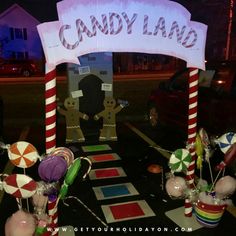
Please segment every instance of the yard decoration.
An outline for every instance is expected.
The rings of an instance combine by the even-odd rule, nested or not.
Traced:
[[[117,140],[116,125],[116,114],[122,110],[127,104],[122,103],[117,106],[116,105],[116,100],[112,97],[105,97],[103,104],[105,109],[94,116],[94,119],[97,120],[100,118],[104,119],[103,120],[103,126],[100,132],[99,140],[101,141],[110,140],[115,141]]]
[[[61,115],[65,116],[66,120],[66,143],[69,143],[75,141],[81,142],[85,141],[85,139],[82,131],[80,125],[80,118],[87,120],[89,119],[88,115],[85,114],[80,112],[77,108],[78,106],[78,100],[74,98],[70,97],[69,97],[65,99],[64,104],[66,110],[63,109],[58,106],[57,110]]]
[[[198,80],[198,69],[205,70],[205,60],[204,55],[207,30],[207,26],[190,20],[191,15],[184,7],[177,3],[167,0],[159,0],[154,5],[152,0],[124,1],[98,1],[94,5],[83,1],[71,0],[65,0],[57,3],[58,17],[58,21],[43,23],[37,26],[44,51],[46,60],[45,79],[45,106],[46,118],[45,123],[46,137],[45,141],[46,147],[46,153],[50,153],[56,146],[56,66],[61,63],[66,62],[79,64],[78,57],[91,52],[102,52],[106,51],[119,52],[134,52],[156,53],[173,56],[186,60],[189,71],[189,98],[188,121],[188,143],[192,160],[188,168],[186,177],[189,186],[194,187],[195,151],[194,143],[196,138],[197,116]],[[186,198],[185,205],[185,216],[192,216],[192,206],[190,200]],[[118,19],[119,23],[115,25],[114,20]],[[135,10],[132,15],[132,10],[135,3]],[[126,44],[121,44],[124,40]]]

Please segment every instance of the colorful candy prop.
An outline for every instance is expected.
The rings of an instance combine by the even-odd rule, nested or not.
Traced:
[[[187,171],[187,169],[192,159],[190,154],[188,150],[186,149],[178,149],[170,156],[169,165],[169,166],[172,172],[178,172]]]
[[[23,141],[19,141],[11,145],[10,146],[8,149],[8,155],[10,160],[15,166],[23,168],[26,168],[30,167],[35,164],[39,157],[39,155],[35,147],[31,144],[27,142]]]
[[[201,173],[202,166],[203,156],[204,150],[203,145],[201,141],[199,133],[198,135],[197,133],[196,138],[195,146],[197,157],[197,168],[201,170],[200,171]],[[202,178],[202,176],[199,177]]]
[[[208,149],[210,149],[210,141],[207,133],[204,128],[200,128],[199,131],[199,135],[203,146],[205,150]]]
[[[79,170],[81,167],[81,162],[80,158],[76,158],[73,162],[69,168],[67,172],[62,186],[61,187],[59,194],[59,199],[61,199],[63,200],[67,194],[69,185],[73,184],[74,181],[77,175]]]
[[[216,182],[215,187],[214,189],[218,198],[223,199],[231,195],[235,192],[236,188],[236,179],[230,176],[225,176],[221,178]]]
[[[195,208],[196,218],[198,222],[202,225],[206,227],[212,228],[217,226],[219,223],[224,212],[226,208],[226,205],[217,205],[207,204],[200,201],[196,204]]]
[[[55,198],[50,198],[49,196],[48,207],[48,214],[51,220],[50,228],[51,227],[53,229],[57,227],[58,223],[58,216],[57,199]],[[56,230],[52,230],[54,231],[50,234],[48,235],[58,235],[58,232]]]
[[[226,153],[229,148],[230,148],[232,144],[236,143],[236,134],[232,132],[228,132],[230,133],[227,133],[223,135],[217,139],[216,138],[216,143],[218,144],[220,148],[223,153]]]
[[[223,170],[226,166],[230,166],[234,161],[236,158],[236,143],[235,143],[231,145],[227,150],[224,156],[224,160],[218,165],[216,166],[216,170]]]
[[[19,210],[10,217],[7,220],[5,226],[5,236],[30,236],[34,235],[35,230],[37,222],[36,223],[36,219],[32,214]]]
[[[37,185],[37,183],[31,178],[25,175],[21,174],[12,174],[5,178],[3,182],[3,187],[6,192],[17,198],[28,198],[34,195],[36,191]]]
[[[56,182],[57,181],[66,173],[67,167],[67,163],[65,159],[63,157],[59,156],[48,156],[42,160],[38,167],[38,172],[41,179],[48,183]]]
[[[166,182],[166,190],[169,196],[171,197],[178,198],[182,198],[184,196],[185,192],[186,188],[187,190],[187,185],[185,179],[181,177],[177,176],[171,176]]]
[[[209,169],[211,178],[212,185],[213,183],[213,177],[212,170],[210,162],[210,157],[211,157],[213,153],[211,149],[211,145],[207,132],[206,133],[205,129],[201,128],[199,130],[199,134],[200,140],[202,144],[202,146],[205,152],[205,159],[208,164]],[[197,153],[197,150],[196,151]]]
[[[58,147],[54,149],[50,154],[50,155],[54,155],[61,156],[66,160],[68,168],[71,165],[74,159],[74,155],[72,151],[68,148],[64,147]]]

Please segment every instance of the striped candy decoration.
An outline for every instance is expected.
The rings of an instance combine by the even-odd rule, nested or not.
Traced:
[[[58,213],[57,202],[57,198],[52,200],[49,199],[48,202],[48,214],[51,219],[51,223],[48,228],[49,228],[49,229],[45,235],[42,236],[58,236]]]
[[[46,139],[46,153],[50,153],[51,151],[55,149],[56,145],[56,69],[54,68],[50,70],[46,65],[45,85],[45,111],[46,115],[45,119]]]
[[[202,225],[206,227],[211,228],[216,227],[219,223],[226,208],[226,205],[210,205],[199,201],[196,205],[195,208],[195,213],[197,221]]]
[[[192,157],[192,160],[188,168],[186,175],[186,179],[190,188],[194,188],[194,182],[195,162],[196,156],[195,147],[195,143],[197,131],[197,112],[198,92],[198,69],[191,68],[189,71],[190,72],[189,77],[189,98],[188,119],[188,137],[189,151]],[[185,216],[190,217],[192,216],[192,205],[189,199],[185,199]]]

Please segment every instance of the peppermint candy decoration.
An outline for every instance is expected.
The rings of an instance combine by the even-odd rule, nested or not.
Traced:
[[[232,144],[236,143],[236,134],[232,132],[229,132],[216,139],[216,143],[218,144],[220,148],[223,153],[226,153],[228,150],[232,145]]]
[[[29,198],[35,194],[37,188],[37,184],[33,179],[26,175],[22,174],[13,174],[6,177],[3,182],[3,187],[6,193],[10,194],[16,198]]]
[[[27,168],[32,166],[35,164],[39,157],[39,155],[35,147],[31,144],[27,142],[23,141],[19,141],[11,145],[10,146],[8,149],[8,156],[11,162],[16,166],[22,168]]]
[[[171,171],[176,172],[187,171],[189,165],[190,165],[192,158],[190,152],[186,149],[178,149],[174,152],[173,152],[171,156],[170,155],[169,166],[171,170]]]

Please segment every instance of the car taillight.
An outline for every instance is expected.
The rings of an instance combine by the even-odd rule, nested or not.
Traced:
[[[33,63],[29,64],[31,65],[31,67],[35,69],[36,68],[35,64],[31,64]]]

